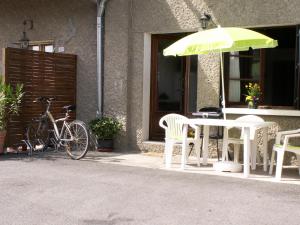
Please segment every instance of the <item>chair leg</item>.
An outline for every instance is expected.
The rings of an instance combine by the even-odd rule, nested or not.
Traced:
[[[272,175],[273,171],[274,164],[275,152],[273,149],[272,152],[270,163],[269,174],[270,175]]]
[[[220,162],[219,150],[219,146],[218,145],[219,139],[216,139],[217,155],[218,162],[219,160]]]
[[[251,169],[254,170],[256,169],[256,162],[257,148],[257,144],[256,140],[253,140],[251,144],[251,150],[252,148],[251,155]]]
[[[222,161],[227,161],[228,159],[228,148],[227,150],[228,146],[227,146],[224,144],[223,143],[222,156]]]
[[[174,144],[173,141],[167,140],[166,139],[165,146],[165,166],[166,168],[170,168],[171,166],[172,160],[172,156]]]
[[[263,143],[262,147],[263,153],[263,167],[265,172],[267,172],[268,162],[268,147],[267,149],[268,143],[268,128],[263,128]]]
[[[276,170],[276,174],[275,176],[276,180],[280,180],[281,178],[282,170],[284,155],[284,151],[277,151],[277,157]]]
[[[298,154],[296,154],[297,159],[298,163],[297,161],[298,165],[299,169],[298,167],[299,174],[300,176],[300,155]]]
[[[234,144],[234,163],[238,163],[239,161],[239,156],[240,148],[240,144]]]

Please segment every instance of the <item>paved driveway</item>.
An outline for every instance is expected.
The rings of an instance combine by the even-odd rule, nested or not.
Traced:
[[[247,180],[223,177],[184,173],[111,164],[89,161],[75,161],[62,157],[49,157],[45,155],[33,159],[18,157],[14,158],[0,157],[0,224],[7,225],[13,224],[32,225],[66,225],[70,224],[111,225],[144,225],[163,225],[230,224],[234,225],[291,224],[299,225],[300,217],[300,189],[298,185],[291,185]]]

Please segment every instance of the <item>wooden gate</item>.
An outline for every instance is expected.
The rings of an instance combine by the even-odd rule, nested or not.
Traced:
[[[4,51],[5,82],[9,83],[14,86],[18,83],[23,84],[25,93],[22,103],[20,115],[12,117],[8,124],[6,143],[7,146],[13,146],[20,143],[24,136],[26,127],[31,120],[39,115],[43,112],[43,107],[37,103],[33,103],[34,99],[40,96],[55,97],[56,101],[51,105],[51,111],[56,119],[64,114],[62,108],[65,105],[76,104],[76,55],[56,53],[48,53],[21,49],[7,48]],[[72,114],[73,120],[75,117],[75,113]]]

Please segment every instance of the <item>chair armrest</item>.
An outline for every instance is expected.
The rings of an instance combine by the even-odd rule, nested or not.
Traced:
[[[159,122],[159,126],[166,130],[167,128],[167,126],[166,126],[162,123],[166,120],[162,119],[160,119]]]
[[[278,132],[276,136],[275,143],[276,144],[280,144],[280,140],[281,140],[283,136],[289,135],[290,137],[290,135],[300,133],[300,129],[296,129],[298,130],[291,130]]]
[[[188,125],[191,127],[196,130],[199,126],[191,124],[192,125]]]
[[[283,148],[286,148],[288,145],[290,137],[291,138],[300,137],[300,133],[296,133],[298,134],[293,134],[285,135],[284,137]]]
[[[296,129],[296,130],[280,131],[276,134],[284,135],[291,134],[300,133],[300,129]]]

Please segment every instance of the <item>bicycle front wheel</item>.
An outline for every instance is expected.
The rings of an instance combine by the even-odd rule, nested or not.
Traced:
[[[88,138],[88,132],[86,126],[83,122],[76,120],[69,124],[69,130],[67,129],[65,130],[64,135],[64,139],[67,140],[71,140],[69,141],[65,141],[65,147],[68,155],[73,159],[78,160],[84,157],[86,154],[88,150],[89,141]]]

